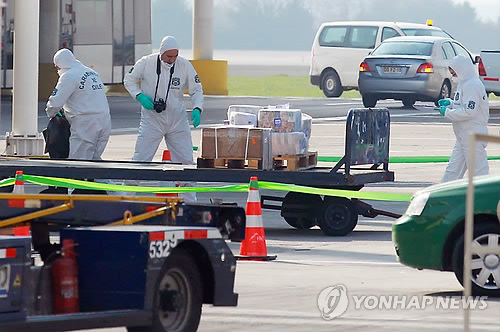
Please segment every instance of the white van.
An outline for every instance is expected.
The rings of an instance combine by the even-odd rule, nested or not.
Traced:
[[[426,35],[453,38],[440,28],[432,26],[430,22],[425,24],[394,22],[362,21],[324,22],[318,30],[312,48],[310,72],[310,80],[313,85],[319,86],[327,97],[339,97],[344,90],[357,89],[359,66],[366,55],[384,40],[391,37],[403,35],[412,36],[419,36]]]

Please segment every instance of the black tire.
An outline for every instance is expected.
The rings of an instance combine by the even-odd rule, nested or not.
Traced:
[[[195,332],[198,328],[200,320],[202,308],[203,291],[200,273],[196,264],[191,255],[185,249],[177,248],[167,258],[158,278],[153,306],[153,325],[150,327],[128,327],[128,332]]]
[[[358,218],[357,210],[355,205],[350,199],[339,197],[331,197],[327,196],[324,200],[319,226],[326,235],[331,236],[344,236],[352,232],[357,224]]]
[[[321,88],[326,97],[339,97],[343,92],[343,87],[342,87],[340,79],[338,75],[335,71],[331,70],[329,70],[324,74],[322,79],[321,82]]]
[[[362,95],[362,100],[364,107],[369,108],[375,107],[377,102],[378,101],[376,97],[372,95]]]
[[[402,102],[404,106],[409,108],[413,107],[415,103],[415,99],[412,97],[407,97],[402,99]]]
[[[495,280],[492,273],[493,272],[500,276],[500,257],[496,254],[491,253],[482,258],[474,254],[472,259],[479,263],[482,262],[482,266],[472,270],[472,294],[476,296],[500,297],[500,280]],[[499,238],[500,230],[500,226],[497,224],[477,224],[474,228],[474,232],[473,239],[482,245],[486,244],[487,247],[489,239],[496,239],[498,247],[500,244]],[[452,255],[452,267],[458,281],[463,285],[463,270],[464,248],[464,234],[457,239]],[[488,274],[485,284],[481,286],[478,280],[479,272],[483,271]],[[488,266],[485,263],[486,257],[489,257],[495,264]]]
[[[308,229],[314,226],[318,223],[318,215],[317,211],[321,208],[323,201],[320,195],[316,195],[294,192],[288,192],[283,201],[281,211],[281,215],[289,225],[297,229]]]
[[[451,86],[449,82],[448,81],[444,81],[441,88],[439,96],[435,101],[435,106],[439,106],[437,102],[441,99],[450,98],[451,92]]]

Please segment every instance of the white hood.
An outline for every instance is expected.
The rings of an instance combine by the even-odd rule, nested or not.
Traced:
[[[465,81],[471,78],[475,77],[475,68],[471,60],[468,58],[462,55],[457,55],[457,56],[453,58],[450,64],[450,67],[456,72],[458,81],[461,82]]]
[[[169,50],[174,50],[172,49],[178,50],[179,48],[176,40],[175,37],[171,36],[167,36],[163,38],[161,42],[159,54],[161,55],[165,52]]]

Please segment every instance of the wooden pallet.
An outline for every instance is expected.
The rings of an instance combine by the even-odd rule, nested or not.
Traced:
[[[220,158],[216,159],[203,158],[199,157],[197,160],[197,168],[216,168],[239,169],[262,169],[262,159],[250,159],[246,160],[241,158],[229,159],[224,159]]]
[[[293,171],[298,171],[313,168],[317,165],[317,152],[307,152],[309,153],[298,155],[289,155],[285,156],[279,155],[273,157],[274,169],[278,170]],[[262,169],[262,159],[248,159],[246,160],[242,158],[227,159],[217,158],[219,159],[200,158],[197,159],[197,168],[215,168],[238,169]]]
[[[307,152],[309,153],[298,155],[274,156],[274,169],[282,169],[286,171],[297,171],[309,169],[314,168],[317,164],[317,152]]]

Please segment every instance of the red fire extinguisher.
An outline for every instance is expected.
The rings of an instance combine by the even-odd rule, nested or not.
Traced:
[[[76,260],[76,255],[74,251],[75,242],[70,239],[64,239],[62,247],[62,256],[58,257],[52,264],[53,300],[53,310],[55,314],[75,313],[79,311],[78,280],[78,268]]]

